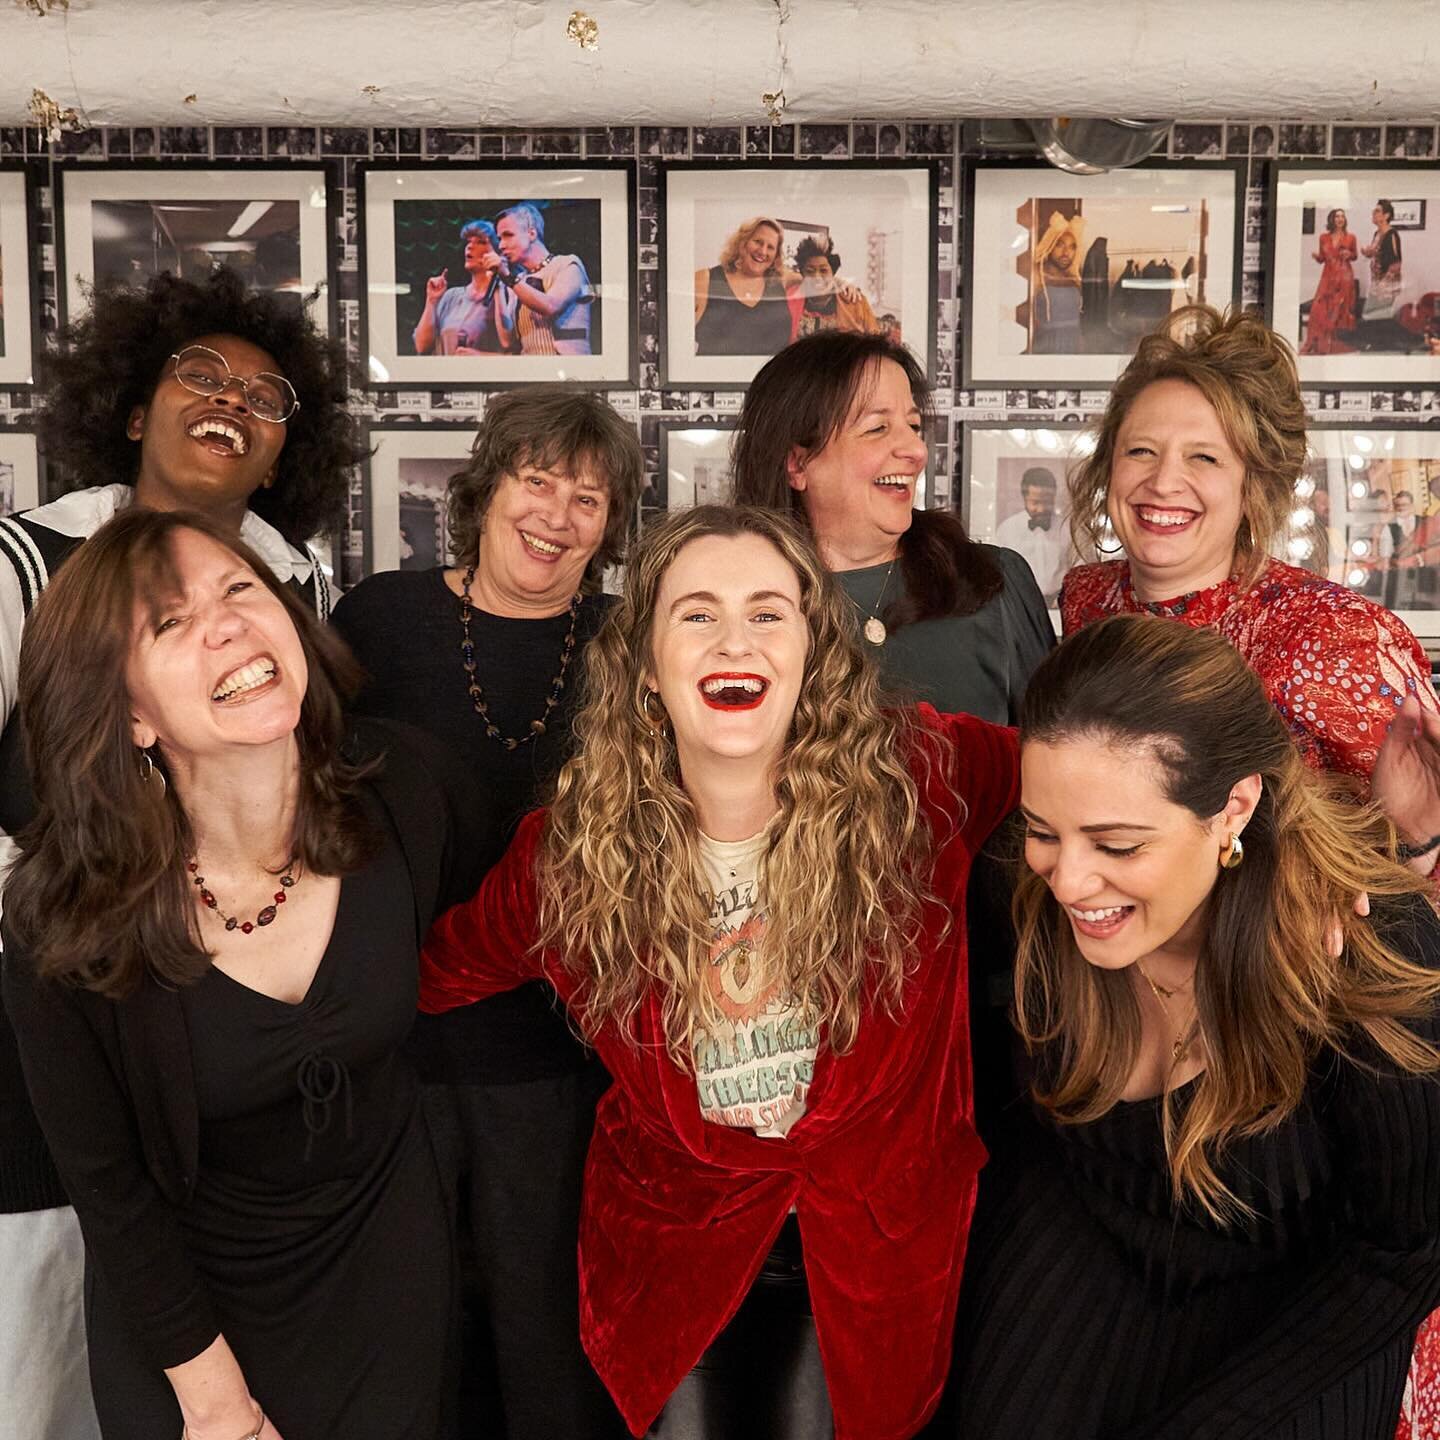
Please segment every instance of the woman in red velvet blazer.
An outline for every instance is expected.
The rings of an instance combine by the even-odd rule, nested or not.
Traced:
[[[478,894],[436,925],[423,954],[421,1007],[437,1012],[543,975],[612,1071],[588,1159],[580,1237],[583,1342],[635,1435],[700,1440],[750,1433],[790,1440],[822,1435],[888,1440],[914,1435],[934,1408],[945,1379],[958,1283],[983,1149],[973,1130],[966,1004],[965,883],[974,851],[1016,803],[1018,764],[1013,733],[970,718],[882,711],[873,669],[857,648],[845,599],[794,525],[773,513],[701,506],[650,530],[628,569],[626,596],[589,651],[589,698],[575,725],[581,744],[548,811],[533,813]]]

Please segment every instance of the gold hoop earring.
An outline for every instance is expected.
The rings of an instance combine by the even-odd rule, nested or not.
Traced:
[[[662,734],[669,719],[657,691],[647,688],[642,699],[642,711],[647,725],[657,736]],[[652,709],[652,700],[659,711]]]
[[[1220,852],[1219,861],[1221,868],[1228,870],[1234,870],[1242,864],[1244,857],[1244,848],[1240,836],[1236,834],[1232,834],[1228,837],[1227,846]]]
[[[167,793],[168,787],[164,772],[154,762],[148,751],[142,750],[140,756],[142,762],[141,773],[142,782],[148,785],[153,783],[158,778],[162,798]]]

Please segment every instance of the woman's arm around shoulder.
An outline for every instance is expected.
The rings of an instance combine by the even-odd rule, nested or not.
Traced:
[[[543,839],[546,811],[533,811],[522,820],[507,851],[487,875],[473,896],[449,909],[432,928],[421,953],[420,1010],[435,1014],[478,1000],[544,976],[536,944],[538,933],[538,898],[536,868]]]
[[[936,818],[943,815],[953,824],[955,834],[973,855],[1019,802],[1019,736],[1013,727],[999,726],[964,713],[943,714],[924,702],[917,707],[919,730],[917,757],[911,766],[921,790],[923,806]]]

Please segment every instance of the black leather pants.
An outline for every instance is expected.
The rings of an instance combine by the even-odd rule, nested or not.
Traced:
[[[835,1431],[811,1310],[798,1225],[793,1214],[786,1221],[739,1311],[677,1388],[648,1435],[654,1440],[737,1440],[762,1436],[769,1440],[831,1440]]]

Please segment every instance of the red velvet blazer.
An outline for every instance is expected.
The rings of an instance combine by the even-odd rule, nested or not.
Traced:
[[[877,1007],[863,1019],[856,1047],[840,1058],[821,1048],[805,1113],[782,1140],[703,1121],[694,1077],[667,1058],[658,996],[646,1001],[634,1024],[638,1044],[608,1024],[589,1037],[615,1080],[600,1105],[586,1170],[579,1243],[582,1335],[586,1350],[635,1435],[643,1435],[675,1388],[738,1308],[789,1210],[797,1210],[818,1336],[840,1440],[900,1440],[918,1430],[938,1400],[949,1364],[953,1317],[983,1148],[974,1131],[968,1032],[964,895],[972,855],[1018,800],[1018,752],[1014,733],[967,716],[940,716],[925,706],[922,751],[914,768],[936,844],[931,905],[899,1020]],[[543,975],[568,1002],[577,982],[554,952],[536,952],[535,858],[546,817],[535,811],[473,899],[450,910],[433,928],[422,957],[421,1007],[440,1012]]]

